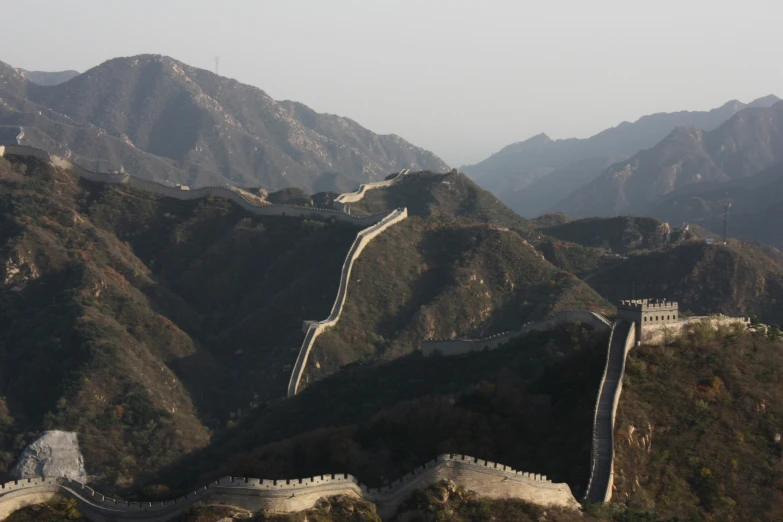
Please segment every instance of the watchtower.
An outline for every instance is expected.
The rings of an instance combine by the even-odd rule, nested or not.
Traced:
[[[641,339],[645,327],[672,323],[676,323],[679,319],[679,314],[678,303],[664,300],[654,299],[639,299],[637,300],[621,300],[618,304],[618,318],[624,319],[630,322],[636,323],[637,341]]]

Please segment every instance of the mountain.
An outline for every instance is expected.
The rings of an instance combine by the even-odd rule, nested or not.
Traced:
[[[301,337],[302,318],[327,316],[334,300],[344,257],[357,232],[354,225],[282,217],[252,215],[226,200],[212,198],[184,201],[161,197],[126,186],[90,183],[43,162],[0,158],[0,373],[0,479],[6,478],[18,450],[44,428],[78,432],[88,471],[112,487],[125,488],[138,476],[150,474],[208,442],[212,431],[224,428],[237,413],[284,396]]]
[[[713,187],[731,180],[744,180],[783,160],[783,102],[769,107],[752,107],[743,109],[717,128],[708,132],[692,127],[678,127],[653,148],[640,152],[628,160],[611,166],[598,178],[582,187],[553,207],[552,211],[562,211],[575,217],[615,215],[621,213],[639,214],[659,197],[692,189],[694,185]]]
[[[24,143],[44,148],[61,156],[71,156],[93,171],[123,168],[144,177],[192,185],[225,184],[260,186],[273,190],[293,186],[308,189],[344,191],[362,182],[377,180],[401,168],[442,171],[448,167],[434,155],[408,143],[396,135],[376,135],[350,119],[315,112],[299,102],[274,100],[261,90],[163,56],[145,55],[110,60],[57,86],[38,86],[9,66],[0,63],[0,124],[24,126]]]
[[[80,74],[78,71],[70,70],[53,72],[35,71],[30,71],[23,69],[18,69],[19,72],[33,83],[38,85],[49,86],[57,85],[66,82]]]
[[[316,341],[305,369],[302,387],[337,371],[345,365],[360,361],[364,363],[389,360],[417,350],[421,341],[427,338],[476,338],[516,329],[526,322],[544,319],[562,310],[589,308],[596,310],[612,311],[611,305],[577,277],[554,266],[526,240],[515,231],[484,224],[450,222],[435,218],[415,218],[404,221],[387,230],[367,247],[353,269],[351,290],[348,294],[339,323],[322,334]]]
[[[461,168],[482,186],[496,194],[515,211],[526,217],[534,217],[543,213],[574,190],[598,177],[610,164],[629,157],[643,149],[652,147],[676,128],[682,126],[692,126],[706,131],[716,128],[741,109],[748,107],[768,107],[781,100],[771,95],[746,104],[734,100],[710,111],[683,111],[672,113],[661,113],[645,116],[633,123],[626,122],[585,139],[552,140],[544,134],[507,146],[480,163]]]
[[[728,226],[729,236],[747,240],[763,242],[783,249],[783,232],[779,226],[783,216],[783,163],[779,163],[748,179],[744,178],[728,182],[713,187],[696,187],[659,198],[645,207],[642,213],[677,223],[682,222],[697,225],[723,235],[725,203],[730,202]]]
[[[701,240],[692,240],[654,251],[634,253],[624,260],[596,273],[588,282],[593,289],[612,302],[625,298],[631,293],[648,298],[662,298],[679,302],[680,310],[702,315],[717,313],[738,317],[758,316],[764,323],[783,324],[783,311],[778,304],[783,298],[783,255],[775,249],[759,244],[730,240],[728,245],[709,245]]]

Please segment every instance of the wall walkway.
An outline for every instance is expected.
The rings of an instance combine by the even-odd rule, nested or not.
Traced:
[[[290,378],[287,395],[291,397],[296,394],[311,351],[317,338],[323,331],[337,323],[341,315],[347,294],[351,271],[354,263],[368,243],[380,234],[387,228],[407,218],[407,209],[403,208],[394,211],[388,215],[380,222],[359,232],[347,255],[342,268],[337,297],[330,314],[325,320],[318,322],[306,321],[304,325],[306,335],[295,364]]]
[[[543,321],[525,323],[518,331],[505,332],[479,339],[427,339],[421,342],[421,351],[426,356],[431,356],[437,353],[444,356],[450,356],[488,349],[494,349],[514,338],[526,335],[534,330],[541,331],[547,330],[558,324],[581,322],[587,324],[600,331],[609,331],[612,327],[610,322],[601,314],[587,310],[570,310],[560,312],[551,318]]]
[[[349,193],[342,194],[334,199],[333,205],[337,208],[343,209],[348,204],[360,201],[368,191],[380,188],[391,186],[401,181],[404,177],[406,175],[410,173],[410,169],[405,169],[400,172],[393,179],[376,182],[361,184],[356,191]]]
[[[162,522],[177,516],[196,503],[205,502],[241,507],[256,513],[263,510],[273,512],[294,512],[311,508],[319,498],[341,494],[368,500],[377,504],[382,518],[388,520],[413,491],[447,479],[488,498],[516,498],[543,505],[554,505],[578,510],[579,506],[566,484],[555,484],[540,475],[520,472],[506,466],[461,455],[448,454],[434,459],[386,487],[375,489],[361,485],[355,477],[345,474],[317,476],[305,479],[283,480],[267,480],[225,477],[175,500],[162,502],[129,502],[108,498],[79,482],[63,478],[37,478],[15,481],[0,486],[0,521],[16,510],[27,505],[43,502],[58,494],[75,499],[81,511],[91,520],[101,522],[110,520],[121,522],[140,520]]]
[[[634,345],[636,334],[636,324],[620,320],[614,324],[610,338],[607,357],[607,361],[599,390],[594,417],[593,438],[590,469],[590,477],[586,497],[590,502],[606,502],[611,501],[613,482],[614,446],[614,427],[616,413],[620,398],[627,354]]]

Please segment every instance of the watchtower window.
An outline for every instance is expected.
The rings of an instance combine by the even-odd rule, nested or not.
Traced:
[[[670,316],[668,314],[666,317],[666,320],[670,320]]]

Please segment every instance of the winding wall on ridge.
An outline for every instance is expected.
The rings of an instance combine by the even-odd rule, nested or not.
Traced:
[[[341,272],[338,293],[330,314],[325,320],[317,322],[306,320],[303,326],[306,334],[291,375],[287,393],[288,397],[294,396],[298,391],[299,385],[312,349],[318,336],[325,330],[338,322],[346,299],[350,277],[353,265],[369,242],[380,234],[387,228],[407,218],[407,209],[403,208],[394,211],[378,223],[359,232],[347,254]]]
[[[325,475],[304,479],[282,480],[267,480],[225,477],[175,500],[160,502],[129,502],[108,498],[79,482],[63,478],[37,478],[14,481],[0,486],[0,521],[22,506],[44,502],[56,494],[76,499],[81,511],[91,520],[102,522],[111,520],[119,522],[139,520],[163,522],[177,516],[196,503],[205,502],[240,507],[256,513],[263,510],[273,512],[295,512],[311,508],[319,498],[343,494],[377,503],[382,519],[387,520],[394,515],[400,505],[413,491],[447,479],[488,498],[516,498],[543,505],[554,505],[578,510],[579,505],[566,484],[555,484],[540,475],[520,472],[506,466],[461,455],[450,454],[439,456],[388,486],[377,489],[365,487],[349,474]]]
[[[404,177],[406,175],[410,173],[410,169],[404,169],[397,174],[394,178],[377,182],[373,182],[360,185],[356,191],[342,194],[335,198],[333,205],[339,208],[343,208],[348,204],[360,201],[368,191],[375,189],[391,186],[401,181]]]
[[[606,364],[599,391],[595,410],[589,480],[586,497],[591,502],[607,502],[611,500],[613,483],[614,445],[614,428],[616,413],[621,393],[627,354],[634,345],[636,337],[636,324],[620,320],[614,324],[610,338]]]
[[[518,331],[505,332],[479,339],[427,339],[421,342],[421,350],[424,356],[431,356],[437,353],[444,356],[450,356],[488,349],[494,349],[514,338],[525,335],[535,330],[540,331],[548,330],[555,324],[559,324],[580,322],[587,324],[600,331],[609,331],[612,327],[608,320],[599,313],[586,310],[566,310],[558,313],[551,318],[543,321],[525,323]]]
[[[230,200],[251,213],[258,215],[300,216],[319,219],[334,219],[351,223],[361,226],[367,226],[379,222],[391,213],[386,212],[365,216],[354,216],[337,210],[280,204],[271,204],[259,205],[240,188],[228,186],[206,186],[190,189],[167,185],[155,181],[139,178],[123,173],[102,173],[94,172],[64,158],[52,155],[44,150],[33,147],[18,145],[0,146],[0,156],[11,155],[36,158],[72,172],[89,181],[112,184],[127,184],[138,189],[181,200],[191,200],[211,196]]]

